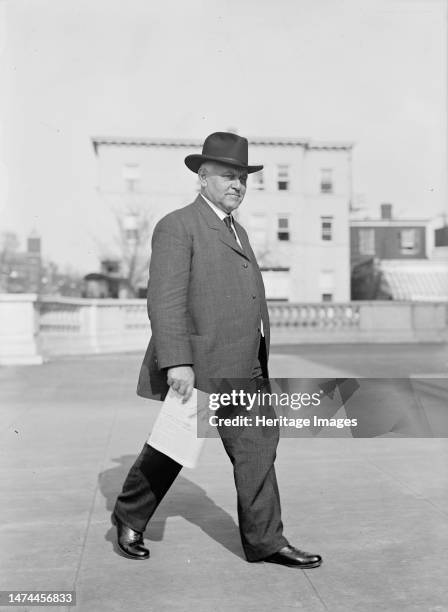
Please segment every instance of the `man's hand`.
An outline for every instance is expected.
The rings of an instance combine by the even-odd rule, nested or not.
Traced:
[[[174,367],[168,368],[167,373],[167,380],[168,384],[178,395],[182,397],[182,402],[184,403],[188,401],[192,394],[195,377],[193,369],[191,366],[178,366]]]

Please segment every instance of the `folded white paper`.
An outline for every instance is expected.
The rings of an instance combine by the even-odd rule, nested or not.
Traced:
[[[198,426],[197,421],[199,412],[198,399],[205,394],[194,388],[192,395],[188,401],[183,404],[181,398],[170,388],[148,439],[148,444],[154,448],[167,455],[183,466],[191,468],[196,467],[205,439],[198,437]]]

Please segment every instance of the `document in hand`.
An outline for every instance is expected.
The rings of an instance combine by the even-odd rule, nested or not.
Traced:
[[[198,417],[198,401],[204,394],[196,389],[194,389],[191,397],[186,403],[170,389],[163,403],[148,440],[149,445],[170,457],[183,466],[191,468],[195,467],[199,458],[205,439],[198,437],[197,421]]]

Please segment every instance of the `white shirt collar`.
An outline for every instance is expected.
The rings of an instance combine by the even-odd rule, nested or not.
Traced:
[[[218,216],[220,220],[224,220],[228,215],[220,209],[201,193],[200,195]]]
[[[205,201],[219,217],[222,222],[228,215],[220,209],[209,200],[201,193],[200,195],[202,196]],[[243,248],[235,226],[234,221],[232,216],[230,216],[231,220],[231,223],[235,234],[236,240],[238,244],[241,249]]]

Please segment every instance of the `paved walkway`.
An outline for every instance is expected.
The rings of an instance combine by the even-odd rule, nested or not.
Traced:
[[[142,611],[279,611],[295,609],[309,612],[448,611],[448,440],[395,438],[281,439],[277,464],[286,536],[294,543],[324,556],[322,568],[302,571],[265,564],[248,564],[243,558],[237,529],[235,495],[230,465],[218,439],[209,439],[197,470],[183,470],[144,536],[152,551],[149,562],[136,562],[122,558],[114,551],[114,533],[108,517],[127,470],[151,428],[157,405],[134,396],[135,381],[141,356],[132,354],[66,359],[31,367],[0,369],[0,478],[3,502],[0,507],[0,589],[77,589],[78,612]],[[273,376],[332,376],[338,374],[385,376],[421,373],[443,375],[447,370],[447,346],[410,346],[277,347],[271,361]]]

